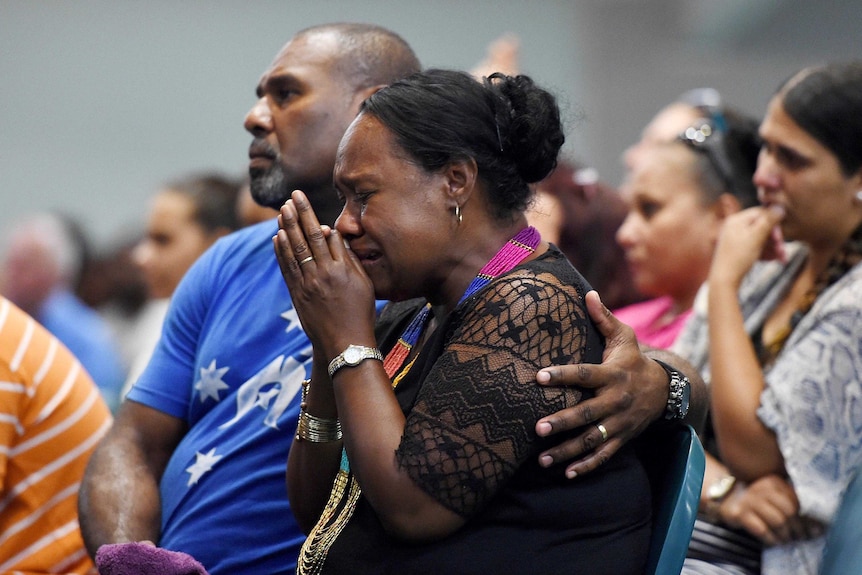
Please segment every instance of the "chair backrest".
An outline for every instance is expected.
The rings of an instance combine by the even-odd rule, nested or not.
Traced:
[[[652,490],[653,510],[653,530],[645,575],[678,575],[682,569],[697,514],[705,467],[705,457],[703,448],[694,430],[688,425],[662,423],[651,425],[636,441],[638,453],[648,473]]]
[[[823,558],[820,570],[820,575],[851,575],[862,574],[862,475],[858,471],[846,489],[837,512],[827,534]]]

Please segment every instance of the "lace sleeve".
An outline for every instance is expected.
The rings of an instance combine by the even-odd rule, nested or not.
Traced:
[[[429,372],[406,423],[405,433],[397,452],[398,462],[422,488],[447,508],[463,516],[473,515],[509,479],[528,456],[537,438],[534,431],[536,419],[579,402],[582,393],[572,388],[546,388],[535,384],[535,373],[540,367],[582,362],[589,325],[583,301],[575,287],[564,284],[553,274],[520,270],[517,274],[499,278],[465,305],[460,324],[449,331],[443,352]]]

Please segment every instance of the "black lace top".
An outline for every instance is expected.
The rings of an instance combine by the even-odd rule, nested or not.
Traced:
[[[386,535],[365,498],[360,498],[355,514],[329,551],[322,573],[446,573],[581,573],[622,575],[642,572],[649,540],[650,501],[648,480],[634,453],[625,448],[597,471],[575,480],[566,480],[561,465],[545,470],[536,463],[539,452],[562,439],[541,440],[533,433],[538,418],[579,402],[583,392],[573,388],[546,388],[535,384],[535,372],[546,365],[582,362],[600,363],[603,347],[601,336],[589,319],[582,299],[589,286],[555,247],[544,255],[491,282],[444,318],[395,392],[407,416],[405,432],[395,457],[425,491],[447,508],[469,519],[462,529],[441,541],[419,545],[403,543]],[[423,302],[416,300],[389,305],[378,322],[378,340],[385,355]]]

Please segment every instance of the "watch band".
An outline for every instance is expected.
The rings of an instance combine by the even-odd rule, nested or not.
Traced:
[[[668,375],[670,380],[669,385],[669,393],[664,418],[670,420],[680,420],[684,419],[688,412],[690,395],[690,382],[686,376],[663,361],[653,358],[665,371]]]
[[[720,478],[712,482],[707,489],[706,494],[706,499],[701,501],[701,507],[707,518],[714,523],[722,523],[721,508],[724,501],[730,494],[733,490],[737,482],[734,476],[728,475]]]
[[[375,359],[381,361],[384,359],[379,349],[372,347],[356,345],[350,344],[344,351],[339,354],[329,363],[328,370],[330,378],[339,370],[345,367],[350,367],[355,366],[367,359]]]

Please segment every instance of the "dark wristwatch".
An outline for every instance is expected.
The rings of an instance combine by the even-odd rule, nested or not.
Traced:
[[[670,378],[669,387],[669,393],[665,413],[665,419],[672,420],[680,420],[684,419],[688,412],[690,403],[691,385],[689,380],[686,376],[663,361],[655,359],[655,361],[663,368]]]

